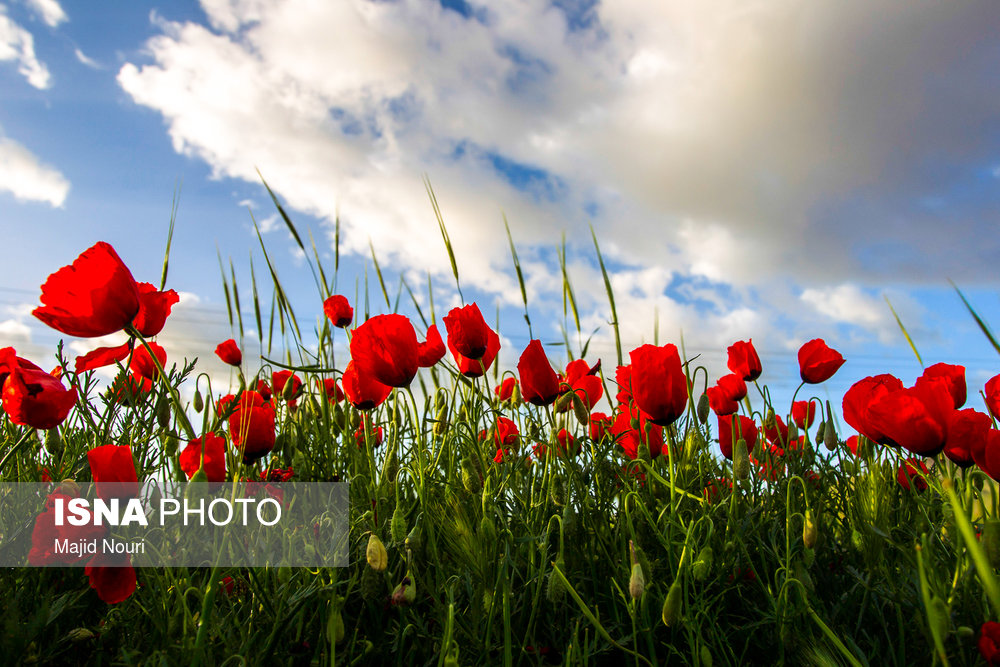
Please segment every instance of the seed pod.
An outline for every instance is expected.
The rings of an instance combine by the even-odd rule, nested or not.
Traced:
[[[363,567],[360,583],[360,591],[363,599],[370,600],[377,596],[382,587],[381,575],[370,567]]]
[[[642,595],[646,584],[641,565],[636,561],[631,568],[631,574],[629,582],[629,593],[633,599],[638,600]]]
[[[561,508],[566,505],[567,497],[566,489],[564,480],[559,475],[553,475],[550,486],[550,495],[553,503]]]
[[[956,628],[956,633],[960,638],[965,639],[970,639],[975,637],[975,631],[971,627],[965,626],[960,626]]]
[[[327,639],[333,644],[339,644],[345,638],[345,628],[341,612],[339,607],[333,609],[328,620],[327,629]]]
[[[817,428],[816,437],[816,442],[824,441],[825,435],[826,420],[822,420],[819,424]]]
[[[835,451],[839,443],[836,431],[832,421],[832,414],[830,414],[826,423],[823,434],[823,442],[828,451]],[[829,413],[829,403],[828,405],[828,415]]]
[[[814,549],[818,535],[818,528],[817,523],[812,513],[811,509],[807,508],[805,514],[802,537],[804,546],[809,549]]]
[[[179,441],[176,435],[171,432],[169,432],[164,435],[163,444],[164,442],[164,452],[166,456],[171,457],[176,454],[178,447]]]
[[[196,412],[199,413],[204,409],[204,400],[200,390],[196,389],[193,399],[193,406]]]
[[[590,420],[590,413],[585,401],[580,395],[573,391],[572,395],[573,409],[578,422],[585,427],[589,426]]]
[[[155,411],[157,422],[160,427],[165,429],[169,426],[170,416],[170,407],[169,403],[166,399],[161,397],[157,403]],[[196,391],[196,397],[199,395]]]
[[[406,529],[405,512],[400,504],[397,503],[390,521],[390,533],[393,543],[398,544],[405,542],[407,533]]]
[[[555,573],[554,569],[549,571],[546,593],[546,597],[549,602],[555,604],[560,603],[564,598],[567,592],[565,586],[562,581]],[[555,564],[561,572],[565,572],[565,562],[561,554],[556,559]]]
[[[996,570],[1000,565],[1000,520],[987,520],[982,529],[981,541],[991,566]]]
[[[482,488],[482,481],[479,472],[469,458],[463,458],[461,465],[461,475],[464,488],[471,494],[478,494]]]
[[[747,479],[750,469],[750,462],[746,442],[743,438],[739,438],[733,452],[733,464],[734,478],[740,480]]]
[[[701,667],[713,667],[713,660],[712,655],[710,651],[706,645],[702,645],[699,652]]]
[[[698,401],[696,412],[697,417],[700,423],[704,425],[707,421],[710,414],[710,402],[707,393],[702,393]]]
[[[438,409],[432,431],[435,436],[439,436],[445,433],[448,427],[448,411],[446,405]]]
[[[692,565],[692,574],[697,581],[704,581],[711,571],[714,560],[714,552],[711,546],[707,545],[700,551]]]
[[[78,627],[69,631],[66,636],[69,641],[76,643],[87,641],[94,638],[96,635],[89,629],[82,627]]]
[[[423,544],[422,532],[420,526],[419,520],[418,520],[408,534],[405,539],[404,543],[407,549],[418,554],[422,552]]]
[[[56,458],[60,456],[63,450],[63,444],[57,428],[52,428],[47,430],[44,443],[45,449],[50,455]]]
[[[370,536],[366,551],[366,559],[371,569],[380,572],[385,570],[387,566],[387,552],[382,542],[373,531]]]
[[[416,593],[414,580],[411,572],[408,570],[406,575],[401,582],[394,590],[391,599],[393,605],[400,606],[408,606],[415,601]]]
[[[664,602],[661,615],[662,620],[665,626],[672,627],[678,624],[681,620],[682,604],[682,591],[679,579],[675,579],[670,588]]]

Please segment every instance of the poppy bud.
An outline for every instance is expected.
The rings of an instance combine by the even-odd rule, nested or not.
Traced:
[[[482,487],[480,474],[472,462],[467,458],[463,458],[461,465],[461,472],[463,485],[468,492],[474,494],[478,494]]]
[[[553,475],[550,489],[550,493],[552,501],[557,506],[562,507],[566,505],[567,495],[564,480],[559,475]]]
[[[378,594],[382,587],[380,576],[375,570],[370,567],[365,567],[363,570],[360,583],[360,591],[363,599],[369,600],[373,598]]]
[[[345,638],[345,628],[341,612],[339,608],[334,608],[330,615],[327,626],[327,639],[333,644],[339,644]]]
[[[388,556],[385,548],[382,542],[375,533],[371,533],[366,551],[366,559],[371,569],[380,572],[386,570]]]
[[[972,627],[964,626],[960,626],[956,628],[956,634],[960,637],[964,639],[970,639],[975,637],[975,632]]]
[[[170,458],[176,454],[179,442],[177,436],[171,432],[167,432],[164,437],[164,453]]]
[[[788,436],[787,436],[789,444],[797,440],[799,436],[798,429],[794,422],[789,422],[787,429]]]
[[[637,562],[631,566],[631,574],[629,582],[629,591],[632,598],[637,600],[641,597],[645,587],[645,579],[643,574],[641,565]]]
[[[416,594],[414,581],[411,573],[408,571],[406,575],[401,582],[393,591],[391,599],[393,605],[400,606],[407,606],[411,604],[415,601]]]
[[[839,442],[836,431],[833,424],[832,417],[832,413],[829,402],[827,402],[827,419],[823,434],[823,441],[826,448],[830,451],[835,451]]]
[[[562,517],[562,525],[565,538],[569,540],[573,540],[578,532],[579,526],[579,516],[571,504],[567,503],[563,510]]]
[[[701,664],[701,667],[713,667],[713,662],[712,655],[710,651],[706,645],[702,645],[700,649],[699,655]]]
[[[794,577],[804,585],[808,591],[813,592],[815,591],[815,585],[803,562],[796,560],[793,565],[793,569]]]
[[[826,420],[820,422],[817,428],[816,437],[817,442],[821,441],[825,441],[825,432]]]
[[[662,620],[665,626],[669,627],[673,627],[681,620],[682,604],[682,591],[679,579],[675,579],[670,588],[664,602],[661,615]]]
[[[93,639],[96,635],[91,630],[81,627],[72,629],[68,632],[66,638],[73,643],[79,643]]]
[[[807,548],[803,550],[803,563],[807,569],[808,568],[811,567],[814,562],[815,558],[815,550]]]
[[[584,426],[589,426],[590,420],[589,410],[586,403],[582,397],[575,392],[572,392],[573,409],[576,417],[580,424]]]
[[[165,429],[168,428],[170,420],[170,406],[168,400],[162,397],[158,402],[156,408],[156,416],[157,422],[160,427]],[[198,395],[196,391],[196,396]]]
[[[457,644],[453,644],[452,648],[446,655],[443,663],[444,667],[459,667],[458,655],[459,651]]]
[[[817,524],[810,509],[806,508],[805,517],[803,527],[803,543],[806,548],[813,549],[815,546],[818,535],[818,529]]]
[[[44,445],[47,452],[54,457],[58,458],[61,454],[63,450],[63,445],[58,430],[55,428],[51,428],[46,433]]]
[[[737,442],[733,454],[733,464],[734,478],[742,480],[747,478],[749,474],[750,466],[749,454],[747,450],[746,441],[741,437]]]
[[[546,593],[546,598],[550,603],[557,604],[563,600],[567,592],[565,586],[560,578],[556,576],[554,569],[549,571]],[[565,562],[561,554],[556,559],[555,564],[562,573],[565,569]]]
[[[400,504],[397,504],[392,515],[390,522],[390,534],[393,542],[397,544],[404,542],[407,533],[406,529],[405,512]]]
[[[446,432],[448,425],[448,413],[447,404],[438,409],[433,427],[433,434],[436,436],[440,436]]]
[[[981,541],[991,566],[996,570],[1000,565],[1000,520],[989,520],[985,522],[982,530]]]
[[[489,515],[490,514],[484,514],[480,522],[479,535],[482,537],[485,544],[490,545],[497,541],[497,532],[494,524]]]
[[[193,399],[193,406],[196,412],[199,413],[203,410],[204,406],[204,400],[202,395],[200,391],[196,389]]]
[[[696,415],[700,423],[704,425],[710,415],[710,401],[707,393],[702,393],[697,404],[696,411]]]
[[[714,559],[714,552],[711,546],[705,546],[698,554],[692,566],[692,574],[697,581],[704,581],[710,573]]]
[[[423,545],[422,533],[420,527],[419,522],[417,522],[406,537],[404,543],[407,549],[415,553],[419,553],[422,549]]]

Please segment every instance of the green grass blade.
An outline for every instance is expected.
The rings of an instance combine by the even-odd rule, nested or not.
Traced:
[[[592,225],[590,228],[600,269],[604,280],[606,291],[609,301],[611,310],[612,318],[611,324],[614,330],[617,356],[618,365],[623,365],[623,359],[619,327],[618,322],[618,318],[613,291],[608,273],[605,266],[596,235]]]
[[[230,267],[232,283],[232,289],[234,304],[234,309],[238,320],[239,330],[241,341],[244,336],[244,328],[241,308],[234,266],[232,260],[230,260]]]
[[[566,314],[567,300],[574,319],[574,321],[577,333],[580,334],[581,328],[576,301],[568,274],[566,254],[566,244],[565,233],[563,233],[561,245],[558,249],[558,255],[561,269],[563,285],[563,300],[564,318]]]
[[[1000,345],[992,333],[987,325],[973,308],[962,292],[955,283],[949,280],[949,282],[954,288],[963,302],[965,306],[976,322],[982,332],[987,338],[996,351],[1000,354]]]
[[[922,367],[924,366],[922,359],[911,337],[891,303],[887,295],[883,296],[898,325],[915,356]]]
[[[230,327],[234,328],[234,321],[232,304],[230,291],[224,265],[221,259],[221,253],[217,250],[217,255],[219,263],[225,297]]]
[[[388,309],[392,310],[392,306],[389,298],[384,280],[371,239],[369,239],[369,243],[371,255],[380,286]]]
[[[461,290],[456,258],[452,244],[448,233],[435,195],[429,179],[425,174],[424,179],[425,187],[427,191],[444,241],[451,266],[456,283],[456,288],[463,303],[465,302]]]
[[[169,261],[172,239],[174,232],[177,212],[179,204],[180,184],[179,182],[175,189],[172,203],[168,231],[168,235],[163,262],[159,289],[162,291],[165,289],[168,272]]]
[[[532,331],[531,323],[528,311],[528,302],[526,292],[526,287],[521,267],[517,253],[508,222],[504,213],[502,213],[503,219],[516,274],[518,281],[524,307],[524,318],[529,330],[529,339],[534,338]]]
[[[254,307],[255,320],[257,328],[257,336],[262,346],[263,343],[263,336],[262,319],[259,299],[259,295],[252,256],[251,255],[250,262],[252,292]]]

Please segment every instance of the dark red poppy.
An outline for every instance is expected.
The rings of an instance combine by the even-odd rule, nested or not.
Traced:
[[[637,408],[631,408],[626,404],[619,404],[616,416],[609,429],[616,442],[630,459],[637,459],[640,445],[645,439],[651,458],[655,458],[661,454],[664,446],[663,433],[663,427],[657,425],[649,419]]]
[[[163,329],[166,319],[169,315],[174,304],[178,303],[179,299],[177,292],[172,289],[159,292],[155,286],[149,283],[139,282],[137,286],[139,295],[140,308],[132,323],[142,336],[147,337],[155,336]]]
[[[856,435],[852,435],[844,443],[848,449],[853,455],[858,456],[859,454],[858,450],[860,445],[860,438]]]
[[[897,474],[897,481],[901,487],[907,490],[911,490],[911,485],[916,492],[921,493],[927,490],[928,486],[925,476],[929,473],[927,465],[919,458],[912,457],[905,460],[899,467]]]
[[[461,354],[452,344],[452,338],[449,334],[447,343],[450,350],[461,374],[469,378],[481,377],[492,365],[500,348],[499,336],[493,330],[487,329],[487,345],[486,352],[478,359],[469,358]]]
[[[356,409],[363,410],[370,410],[376,408],[384,402],[391,392],[392,388],[380,382],[370,375],[359,371],[352,360],[346,368],[342,377],[343,389],[347,398]]]
[[[358,447],[362,449],[365,445],[366,439],[364,418],[362,425],[357,428],[354,433],[355,441]],[[376,427],[372,429],[372,444],[373,448],[377,448],[382,444],[384,437],[384,431],[383,427]]]
[[[467,359],[474,360],[481,359],[487,352],[490,345],[490,335],[492,331],[485,321],[476,303],[472,303],[463,307],[453,309],[443,318],[448,336],[448,348]]]
[[[787,446],[789,441],[788,432],[788,427],[782,418],[778,415],[772,415],[773,419],[771,418],[765,419],[762,425],[764,433],[766,439],[773,444],[783,448]]]
[[[633,401],[631,386],[631,382],[632,368],[630,364],[625,366],[620,366],[616,367],[615,380],[619,388],[616,394],[616,401],[620,404],[627,404]]]
[[[151,355],[144,345],[139,344],[133,352],[129,367],[133,374],[155,381],[159,373]],[[167,354],[163,347],[153,341],[146,344],[148,344],[160,366],[165,368],[167,358]]]
[[[301,379],[290,370],[280,370],[272,373],[272,381],[271,385],[274,393],[281,397],[286,397],[286,392],[290,392],[289,403],[295,400],[301,393],[303,383]],[[291,382],[291,388],[286,391],[286,385]]]
[[[604,393],[603,385],[599,377],[592,375],[585,375],[575,380],[571,386],[571,391],[581,398],[587,411],[591,410],[601,399]]]
[[[230,417],[228,424],[233,447],[242,453],[243,462],[248,463],[261,458],[273,449],[275,442],[275,417],[273,407],[256,391],[244,391]]]
[[[226,442],[224,438],[214,433],[207,433],[204,437],[191,440],[179,455],[180,467],[190,480],[202,465],[202,457],[204,457],[204,469],[209,482],[216,488],[226,479],[226,461],[225,454]]]
[[[784,458],[785,450],[772,443],[765,446],[760,456],[755,455],[754,450],[750,450],[749,457],[751,462],[757,468],[759,476],[770,481],[774,481],[780,476],[784,474],[785,468]]]
[[[560,392],[559,380],[546,355],[540,340],[531,340],[519,359],[517,366],[520,379],[521,395],[524,400],[534,405],[541,406],[552,404],[558,396]]]
[[[383,384],[393,387],[407,387],[418,371],[418,343],[412,323],[406,316],[398,314],[375,315],[353,331],[350,345],[351,357],[358,367],[359,371],[370,375]]]
[[[962,410],[955,410],[950,414],[947,425],[944,453],[953,462],[963,468],[969,467],[975,462],[973,452],[976,442],[985,443],[993,422],[987,414],[969,408]]]
[[[225,363],[238,368],[242,362],[242,354],[240,348],[234,339],[228,339],[217,346],[214,353]]]
[[[138,495],[138,478],[130,447],[109,444],[94,448],[88,451],[87,456],[96,488],[97,495],[103,498]]]
[[[515,447],[519,442],[520,433],[516,423],[512,420],[504,417],[498,417],[494,429],[494,440],[497,446],[510,447]]]
[[[819,407],[816,401],[810,400],[808,401],[793,401],[791,409],[792,420],[799,429],[807,429],[812,426]]]
[[[684,413],[688,398],[687,382],[676,346],[669,344],[659,347],[647,344],[637,348],[630,353],[631,367],[631,391],[635,403],[649,418],[655,425],[666,426],[672,423]]]
[[[967,387],[965,375],[966,370],[964,366],[944,363],[938,363],[926,368],[916,382],[917,387],[928,380],[937,380],[944,381],[953,400],[953,407],[958,410],[967,400]]]
[[[133,342],[131,340],[121,345],[112,347],[99,347],[83,355],[77,357],[75,361],[75,372],[78,374],[83,372],[110,365],[125,360],[131,352],[133,347]]]
[[[994,667],[1000,666],[1000,623],[989,621],[983,623],[980,631],[980,635],[977,641],[977,646],[981,655],[989,666]]]
[[[265,401],[269,401],[272,397],[272,391],[270,385],[263,379],[259,379],[256,386],[255,390]]]
[[[494,390],[500,401],[504,402],[509,401],[513,397],[514,391],[518,386],[518,379],[511,375],[506,375],[499,386],[497,386]]]
[[[567,429],[563,428],[557,434],[557,449],[561,454],[564,453],[573,456],[577,455],[580,452],[581,448],[577,440]]]
[[[811,384],[821,383],[832,377],[846,361],[841,354],[828,346],[823,339],[813,339],[802,346],[797,354],[800,368],[800,374],[802,381]]]
[[[323,393],[331,404],[336,404],[343,400],[345,396],[344,392],[338,382],[335,378],[326,378],[324,379],[317,379],[317,386]]]
[[[591,439],[595,441],[599,441],[603,439],[610,428],[612,421],[608,415],[602,412],[594,412],[590,414],[589,434]]]
[[[33,315],[49,326],[65,334],[80,337],[95,337],[107,335],[121,330],[132,323],[140,308],[140,298],[137,285],[131,273],[111,246],[104,242],[99,242],[74,259],[73,263],[50,275],[42,287],[41,301],[43,305],[33,310]]]
[[[732,460],[733,454],[733,447],[740,437],[744,439],[748,452],[753,450],[757,442],[758,436],[757,424],[751,418],[741,415],[730,415],[718,418],[718,436],[721,451],[727,459]]]
[[[137,583],[135,571],[131,564],[131,556],[127,554],[106,554],[102,552],[97,554],[85,568],[85,572],[89,579],[91,587],[95,589],[101,600],[108,604],[116,604],[125,600],[135,591]]]
[[[760,359],[752,343],[752,338],[747,341],[739,341],[728,347],[728,361],[727,365],[730,370],[747,382],[753,381],[760,377],[762,370]]]
[[[873,441],[882,444],[888,444],[885,435],[866,419],[869,407],[890,393],[903,389],[903,384],[899,379],[889,374],[882,374],[864,378],[855,383],[845,394],[842,402],[844,420],[853,428]]]
[[[428,328],[425,341],[418,344],[418,366],[426,368],[433,366],[442,359],[446,351],[445,345],[436,325],[432,325]]]
[[[15,363],[3,384],[2,399],[3,407],[13,423],[40,429],[51,429],[61,424],[77,401],[77,391],[75,387],[67,390],[60,380],[41,370],[24,369]]]
[[[980,469],[994,480],[1000,481],[1000,431],[990,428],[985,432],[985,438],[975,439],[968,443],[973,460]]]
[[[869,406],[865,416],[865,423],[883,436],[877,441],[887,445],[901,447],[915,454],[928,457],[934,456],[944,448],[947,432],[947,422],[953,409],[952,398],[944,381],[937,380],[926,382],[917,387],[900,389],[889,393]]]
[[[110,397],[118,403],[129,405],[130,404],[141,400],[152,392],[153,388],[153,384],[150,379],[127,372],[122,372],[112,382],[109,392]]]
[[[350,305],[346,297],[339,295],[333,295],[324,301],[323,309],[325,314],[334,326],[344,328],[348,326],[353,319],[353,309]]]
[[[72,543],[77,543],[81,540],[99,539],[107,534],[107,527],[88,523],[82,526],[75,526],[66,521],[60,526],[55,523],[56,512],[55,507],[56,502],[68,503],[73,497],[60,489],[47,497],[45,507],[36,519],[32,534],[32,545],[28,557],[29,564],[36,566],[57,565],[61,564],[72,565],[82,560],[86,556],[55,551],[56,541],[68,540]]]
[[[719,416],[723,416],[730,415],[738,411],[739,405],[737,401],[731,398],[725,388],[716,385],[706,389],[706,395],[708,396],[710,409]]]

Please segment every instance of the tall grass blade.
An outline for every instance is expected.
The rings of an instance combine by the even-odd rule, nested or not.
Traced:
[[[384,280],[374,249],[371,239],[369,239],[369,243],[371,255],[380,286],[388,309],[392,310],[392,306],[389,298]]]
[[[169,260],[173,234],[174,232],[177,212],[179,204],[180,184],[179,182],[176,187],[172,201],[168,231],[168,235],[163,262],[159,290],[162,291],[165,289],[168,272]]]
[[[533,339],[532,327],[528,311],[528,303],[524,278],[519,260],[508,222],[504,213],[501,214],[503,219],[516,274],[518,281],[524,307],[524,318],[529,330],[529,339]]]
[[[461,290],[456,258],[452,244],[448,233],[435,195],[429,179],[425,174],[424,179],[425,187],[428,193],[446,248],[454,277],[456,282],[456,287],[463,304],[464,300]]]
[[[234,304],[234,309],[238,320],[239,330],[241,340],[244,338],[244,328],[240,301],[238,291],[237,283],[234,266],[232,260],[230,260],[230,268],[232,283],[232,289]]]
[[[949,282],[954,288],[962,300],[966,308],[972,316],[982,332],[987,338],[996,351],[1000,354],[1000,345],[984,321],[973,308],[962,292],[953,281],[949,280]]]
[[[251,255],[250,262],[252,292],[254,307],[255,320],[257,328],[257,333],[259,341],[263,346],[263,336],[262,319],[259,299],[259,295],[252,256]]]
[[[563,233],[561,245],[558,250],[558,255],[561,269],[563,285],[563,302],[564,318],[566,314],[567,299],[572,313],[577,333],[580,333],[581,328],[577,306],[570,280],[568,275],[566,253],[566,242],[565,233]]]
[[[221,253],[217,250],[217,255],[219,263],[225,297],[230,327],[234,328],[234,321],[232,304],[230,291],[224,265],[221,259]]]
[[[922,367],[924,366],[922,359],[911,337],[891,303],[887,295],[883,296],[898,325],[915,356]]]
[[[611,324],[614,331],[618,365],[623,365],[623,359],[618,319],[614,296],[609,276],[606,269],[595,232],[591,224],[590,228],[600,269],[604,280],[606,291],[609,301],[611,310],[612,318]]]

